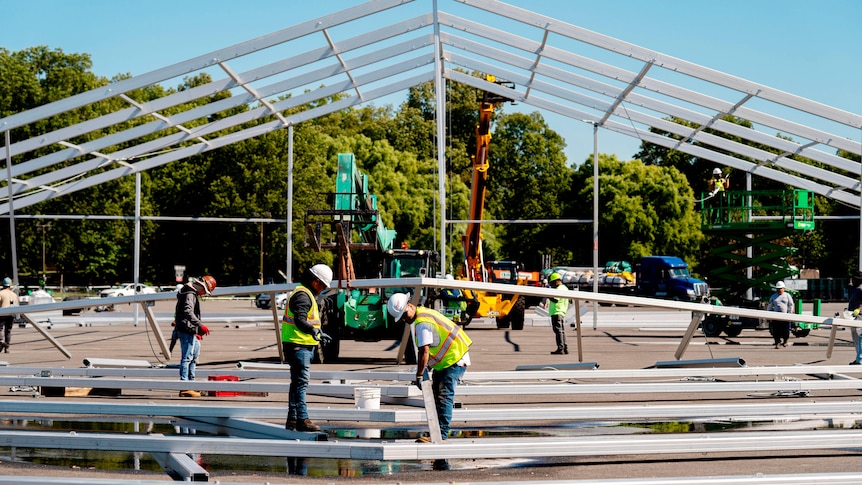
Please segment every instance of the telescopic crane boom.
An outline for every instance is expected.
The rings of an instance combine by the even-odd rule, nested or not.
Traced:
[[[489,166],[489,148],[491,137],[490,128],[492,116],[497,105],[512,99],[483,90],[479,108],[479,120],[476,130],[476,150],[473,159],[473,172],[471,188],[470,217],[463,240],[465,257],[461,277],[471,281],[484,281],[513,284],[526,284],[526,280],[518,275],[522,265],[514,261],[493,261],[486,265],[482,248],[481,223],[483,217]],[[523,297],[517,294],[504,294],[492,292],[464,290],[464,295],[467,299],[466,319],[462,322],[466,325],[474,317],[495,317],[498,328],[523,329],[525,301]],[[514,84],[504,81],[498,81],[494,76],[484,75],[487,81],[514,88]],[[489,265],[494,267],[489,272]]]

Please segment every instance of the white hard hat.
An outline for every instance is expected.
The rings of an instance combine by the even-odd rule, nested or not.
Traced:
[[[333,278],[333,274],[332,269],[328,266],[324,264],[316,264],[309,269],[310,273],[313,275],[322,283],[328,288],[330,287]]]
[[[454,278],[452,274],[446,274],[444,279],[449,280],[454,280]]]
[[[787,287],[783,281],[778,281],[774,286],[775,289],[779,289]]]
[[[720,168],[716,168],[713,170],[713,174],[716,175],[720,175],[722,172]]]
[[[400,320],[406,310],[410,297],[409,293],[396,293],[391,296],[387,302],[387,310],[396,322]]]

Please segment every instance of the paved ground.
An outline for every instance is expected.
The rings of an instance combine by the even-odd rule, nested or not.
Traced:
[[[539,460],[453,461],[456,469],[448,472],[429,472],[426,465],[403,465],[395,470],[373,470],[374,464],[325,465],[312,463],[307,476],[288,476],[285,472],[212,472],[211,481],[254,483],[316,483],[346,479],[345,475],[361,475],[365,482],[397,482],[504,481],[709,475],[730,475],[862,471],[862,462],[854,449],[842,452],[753,453],[751,458],[716,454],[668,456],[593,457]],[[142,319],[138,327],[128,323],[124,307],[111,314],[98,314],[99,318],[117,319],[113,324],[103,320],[92,326],[55,325],[49,330],[74,356],[68,360],[32,328],[14,328],[12,349],[0,358],[15,366],[81,367],[84,357],[160,361],[154,336]],[[662,313],[646,309],[606,308],[600,312],[623,312],[636,322],[592,329],[590,316],[585,316],[582,347],[584,361],[599,363],[601,369],[637,369],[651,367],[657,362],[671,360],[683,334],[685,315],[664,314],[668,323],[662,323]],[[791,347],[775,350],[767,331],[746,331],[736,338],[706,338],[698,331],[683,359],[742,358],[750,367],[802,364],[847,364],[853,357],[848,330],[842,330],[832,359],[825,358],[829,330],[819,329],[802,339],[793,338]],[[474,371],[513,370],[517,365],[556,365],[578,362],[574,328],[569,328],[570,355],[549,355],[555,342],[550,328],[540,318],[522,331],[499,330],[489,322],[478,321],[466,329],[475,342],[471,350]],[[200,367],[233,370],[238,361],[276,362],[278,354],[272,324],[239,320],[230,324],[209,324],[212,334],[204,339]],[[407,365],[395,365],[391,341],[374,343],[344,342],[341,362],[317,366],[315,370],[413,369]],[[40,466],[3,462],[0,475],[60,475],[125,478],[168,479],[161,473],[86,470]],[[205,321],[208,315],[259,315],[264,322],[271,312],[256,309],[249,300],[206,301],[202,305]],[[127,392],[119,399],[172,402],[187,402],[168,391]],[[571,402],[545,402],[547,398],[534,400],[534,406],[575,405],[594,405],[597,400],[613,398],[598,396],[588,402],[574,396]],[[286,394],[273,393],[265,398],[253,398],[253,404],[286,407]],[[859,399],[858,391],[817,396],[821,399]],[[245,398],[204,398],[196,402],[242,404]],[[25,395],[0,388],[0,399],[25,399]],[[155,309],[157,315],[171,315],[171,304],[159,303]],[[500,404],[523,403],[523,396],[508,396],[499,400]],[[673,396],[673,401],[704,400],[703,396]],[[839,310],[841,305],[824,305],[824,315]],[[716,401],[740,399],[736,396],[717,396]],[[169,323],[161,324],[163,334],[169,336]],[[324,402],[312,397],[311,406]]]

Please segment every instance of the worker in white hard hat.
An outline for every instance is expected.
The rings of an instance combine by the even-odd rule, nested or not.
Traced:
[[[6,308],[19,305],[18,295],[12,289],[13,284],[11,278],[5,277],[2,283],[3,288],[0,291],[0,308]],[[0,343],[0,347],[4,352],[8,353],[11,342],[11,332],[14,322],[15,316],[11,314],[0,317],[0,323],[2,325],[4,340]]]
[[[773,287],[776,291],[770,298],[767,307],[767,311],[772,311],[784,313],[794,313],[794,304],[793,299],[786,291],[786,284],[782,281],[778,281]],[[774,320],[770,320],[769,325],[774,341],[775,350],[787,346],[790,333],[791,321]]]
[[[333,276],[332,268],[324,264],[316,264],[304,271],[300,278],[300,283],[289,295],[282,320],[281,334],[282,346],[285,358],[290,367],[291,380],[289,390],[289,407],[285,427],[290,430],[305,431],[320,431],[321,428],[309,420],[306,402],[306,394],[310,378],[310,367],[319,343],[325,345],[332,341],[330,337],[322,331],[320,313],[316,299],[317,295],[330,287]]]
[[[722,174],[721,168],[714,168],[712,177],[708,183],[709,187],[710,223],[714,224],[728,221],[727,214],[724,213],[727,206],[727,194],[726,192],[729,188],[729,176]]]
[[[396,322],[412,326],[412,334],[417,347],[417,364],[415,385],[421,389],[423,385],[429,385],[427,379],[424,383],[426,370],[431,369],[430,383],[433,390],[441,435],[445,441],[449,435],[456,385],[462,379],[467,367],[470,363],[469,350],[472,341],[463,328],[433,309],[418,307],[410,301],[410,293],[395,293],[387,302],[387,310]],[[435,460],[433,469],[448,469],[448,462],[444,460]],[[429,438],[421,437],[420,441],[427,442]]]

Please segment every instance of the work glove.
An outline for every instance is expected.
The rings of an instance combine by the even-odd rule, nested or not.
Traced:
[[[323,346],[325,346],[329,344],[332,340],[332,338],[327,334],[319,330],[316,330],[313,336],[315,340],[317,340]]]
[[[414,383],[418,389],[422,390],[422,381],[424,380],[428,380],[428,372],[426,368],[421,376],[416,376]]]
[[[857,309],[853,310],[852,314],[854,318],[858,317],[860,313],[860,311],[857,307]]]
[[[200,325],[198,331],[198,335],[208,335],[210,334],[210,330],[204,325]]]

